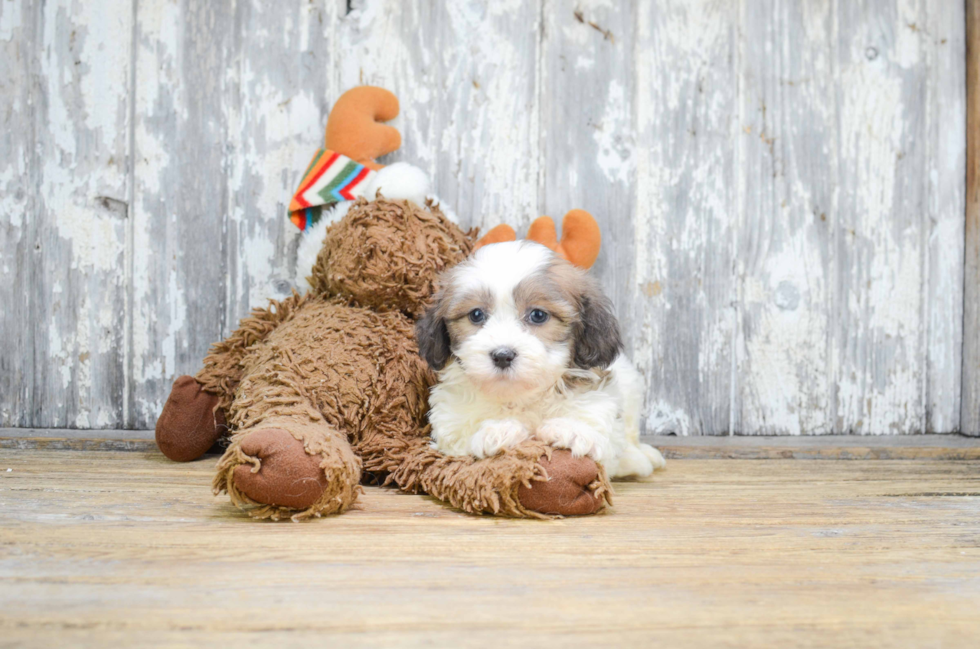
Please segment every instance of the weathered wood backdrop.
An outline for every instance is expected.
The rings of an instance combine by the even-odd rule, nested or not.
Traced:
[[[394,155],[431,171],[439,192],[470,224],[526,226],[533,217],[581,206],[596,215],[604,230],[603,251],[595,271],[616,300],[633,357],[648,376],[647,431],[689,434],[915,433],[959,430],[963,326],[965,126],[965,35],[963,0],[841,0],[463,1],[227,0],[0,0],[0,427],[152,427],[175,375],[195,372],[210,343],[226,335],[250,308],[289,291],[295,277],[295,234],[283,210],[322,133],[332,102],[347,88],[364,82],[385,86],[401,97],[403,149]]]

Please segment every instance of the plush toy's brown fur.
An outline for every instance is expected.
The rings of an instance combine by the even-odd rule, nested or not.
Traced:
[[[430,494],[468,512],[533,517],[549,514],[588,514],[601,509],[611,493],[604,472],[593,462],[531,441],[487,459],[445,456],[430,447],[426,419],[428,390],[435,378],[419,355],[413,334],[414,318],[420,315],[440,273],[465,258],[474,243],[435,207],[380,199],[370,202],[359,198],[342,221],[330,227],[309,281],[311,290],[254,311],[231,336],[213,347],[196,379],[179,378],[157,426],[159,447],[172,459],[185,460],[200,456],[222,432],[225,418],[233,434],[218,467],[213,487],[255,517],[300,519],[345,511],[356,499],[362,478]]]

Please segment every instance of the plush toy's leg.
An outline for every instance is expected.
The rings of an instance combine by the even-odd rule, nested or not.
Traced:
[[[214,344],[205,358],[202,369],[194,376],[205,391],[218,396],[220,409],[227,413],[234,399],[235,391],[242,378],[243,372],[241,363],[243,358],[253,345],[262,341],[282,323],[291,318],[297,309],[307,301],[307,295],[300,296],[294,292],[292,296],[280,301],[270,300],[268,308],[254,308],[250,316],[241,320],[237,329],[223,341]]]
[[[223,409],[218,407],[220,397],[203,390],[201,384],[191,376],[180,376],[174,383],[171,393],[157,422],[155,434],[158,447],[165,456],[174,461],[185,462],[200,458],[227,430]]]
[[[428,438],[400,439],[376,433],[366,436],[357,446],[366,470],[388,473],[387,482],[393,482],[406,491],[423,491],[469,513],[486,513],[517,517],[545,518],[554,515],[579,515],[596,513],[611,503],[612,490],[604,471],[589,458],[574,458],[566,451],[556,451],[536,441],[529,441],[489,458],[478,460],[469,456],[455,457],[445,456],[431,447]]]
[[[227,492],[234,504],[257,518],[290,518],[297,520],[345,511],[354,501],[358,492],[361,473],[360,459],[354,454],[346,434],[324,419],[308,387],[308,360],[295,359],[273,348],[259,348],[249,357],[248,368],[237,389],[235,400],[229,410],[229,422],[236,431],[227,450],[219,462],[213,485],[215,493]]]
[[[281,301],[270,301],[269,308],[253,310],[251,316],[242,320],[237,330],[224,340],[213,345],[196,377],[182,376],[175,381],[170,395],[156,424],[156,442],[163,454],[171,460],[185,462],[199,458],[228,432],[226,414],[234,398],[235,390],[242,377],[242,359],[252,345],[263,340],[282,322],[290,317],[305,298],[295,294]]]
[[[324,422],[296,417],[274,417],[263,421],[259,427],[240,430],[233,435],[231,444],[219,462],[213,486],[216,494],[227,492],[235,505],[257,518],[290,518],[297,520],[345,511],[356,500],[360,478],[360,460],[354,454],[346,436]]]

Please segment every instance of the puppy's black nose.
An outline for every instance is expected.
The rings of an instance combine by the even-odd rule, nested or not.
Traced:
[[[517,355],[516,351],[510,348],[498,348],[490,353],[490,356],[496,368],[505,369],[510,366]]]

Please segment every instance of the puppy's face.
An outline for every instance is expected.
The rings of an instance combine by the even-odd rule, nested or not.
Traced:
[[[619,330],[609,302],[594,279],[539,244],[523,241],[494,244],[483,247],[470,258],[447,273],[432,305],[417,325],[417,337],[421,354],[434,369],[440,370],[449,362],[458,363],[468,377],[485,392],[503,399],[515,398],[554,384],[569,367],[604,368],[614,360],[621,348]]]

